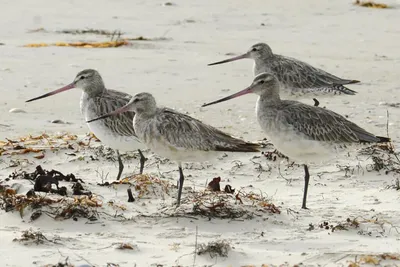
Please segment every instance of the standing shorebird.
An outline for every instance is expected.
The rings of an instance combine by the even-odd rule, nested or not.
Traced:
[[[254,60],[254,64],[253,71],[255,76],[261,73],[266,72],[270,73],[276,76],[281,85],[283,93],[294,98],[300,97],[303,95],[319,96],[340,94],[355,95],[357,92],[347,88],[343,85],[358,83],[360,81],[354,80],[343,79],[296,59],[274,54],[269,46],[264,43],[259,43],[254,45],[244,54],[225,60],[209,64],[209,66],[225,63],[241,59],[249,58]]]
[[[73,82],[61,88],[35,98],[25,101],[29,102],[53,95],[75,88],[81,88],[83,92],[81,97],[80,104],[81,112],[86,121],[96,118],[104,114],[112,111],[123,106],[128,103],[132,96],[128,94],[114,90],[106,89],[102,78],[96,70],[90,69],[85,69],[77,74]],[[132,125],[132,121],[135,115],[135,112],[126,112],[126,113],[91,124],[87,124],[89,128],[101,142],[116,150],[119,166],[119,171],[116,179],[119,180],[124,168],[119,151],[131,151],[138,150],[140,157],[140,173],[142,173],[146,159],[141,151],[145,146],[139,141]]]
[[[253,93],[259,96],[256,106],[256,116],[261,127],[268,136],[275,147],[284,154],[296,161],[304,163],[305,181],[302,208],[307,209],[306,203],[309,179],[308,163],[325,161],[334,157],[335,153],[349,145],[360,143],[373,143],[390,142],[390,138],[384,137],[376,136],[359,127],[342,116],[332,111],[319,107],[307,105],[296,101],[286,100],[281,100],[279,93],[280,84],[274,75],[269,73],[262,73],[257,75],[251,85],[247,88],[237,93],[213,102],[203,105],[203,107],[232,99],[246,94]]]
[[[150,93],[139,93],[132,98],[125,106],[102,116],[96,119],[91,119],[88,123],[92,122],[125,112],[135,112],[135,116],[133,120],[133,126],[138,137],[147,147],[163,157],[168,158],[177,162],[179,169],[179,183],[177,205],[180,205],[181,196],[184,178],[181,162],[197,162],[206,161],[217,156],[221,152],[259,152],[259,144],[250,143],[233,137],[211,126],[207,125],[196,119],[168,108],[162,108],[158,107],[154,98]]]

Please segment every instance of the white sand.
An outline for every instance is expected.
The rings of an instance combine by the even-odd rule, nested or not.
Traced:
[[[267,42],[276,53],[298,58],[342,77],[360,80],[361,84],[349,87],[359,92],[357,96],[320,99],[321,105],[340,113],[377,135],[386,135],[386,110],[390,113],[389,133],[397,146],[400,135],[400,108],[386,106],[381,103],[399,103],[400,24],[399,1],[384,1],[398,9],[379,10],[353,6],[350,0],[334,1],[271,1],[173,1],[174,6],[163,6],[163,1],[57,1],[7,1],[2,6],[0,29],[1,54],[0,79],[1,105],[0,140],[46,132],[50,134],[64,131],[84,136],[88,130],[79,111],[80,91],[76,90],[28,104],[23,101],[71,82],[79,70],[95,67],[102,75],[107,87],[134,94],[145,91],[153,93],[160,104],[185,111],[205,122],[248,140],[258,140],[265,137],[255,120],[254,109],[256,96],[248,96],[208,108],[200,108],[201,104],[244,88],[252,81],[251,61],[247,60],[211,67],[205,64],[226,58],[226,53],[242,53],[255,42]],[[264,214],[251,220],[208,219],[197,215],[194,219],[169,217],[159,213],[164,209],[173,214],[172,206],[177,192],[175,188],[163,199],[141,199],[133,203],[126,202],[126,186],[111,188],[95,186],[101,180],[95,170],[108,172],[110,182],[117,173],[116,164],[109,161],[68,162],[71,158],[63,150],[55,154],[48,152],[43,160],[33,159],[29,156],[0,156],[0,180],[21,169],[31,172],[39,164],[46,168],[74,174],[91,184],[84,186],[102,197],[103,205],[100,211],[113,212],[106,202],[113,200],[128,207],[123,215],[130,220],[118,220],[103,216],[95,223],[87,223],[87,219],[56,221],[44,215],[34,222],[29,222],[29,215],[22,219],[18,213],[0,211],[0,261],[2,266],[40,266],[68,259],[74,265],[88,264],[84,259],[96,266],[106,266],[108,262],[126,266],[234,266],[270,264],[295,264],[333,266],[353,262],[357,254],[400,253],[400,233],[389,225],[400,226],[399,191],[384,188],[393,183],[396,175],[365,171],[371,160],[352,151],[349,157],[342,157],[332,164],[310,166],[309,210],[300,210],[303,184],[303,167],[288,168],[285,160],[279,166],[284,178],[293,179],[289,185],[278,173],[278,163],[259,158],[253,160],[271,171],[258,174],[257,165],[250,161],[254,155],[231,155],[204,168],[186,169],[186,185],[200,192],[213,177],[221,176],[223,185],[229,183],[235,188],[251,185],[267,194],[283,213],[274,215]],[[136,42],[134,46],[114,49],[83,49],[59,47],[23,48],[26,43],[90,40],[104,40],[103,36],[55,34],[54,30],[87,28],[122,30],[129,37],[168,37],[166,41]],[[197,244],[225,239],[234,247],[225,258],[212,258],[204,255],[193,257],[198,227]],[[42,232],[49,240],[58,235],[60,245],[47,244],[27,246],[11,241],[29,228]],[[382,229],[372,222],[364,222],[359,229],[333,232],[317,228],[324,220],[334,225],[345,222],[348,217],[361,221],[377,218],[385,223]],[[179,174],[174,164],[159,164],[166,180],[174,184]],[[150,159],[144,172],[159,176],[155,157],[146,152]],[[138,251],[120,251],[112,244],[124,241],[137,245]],[[125,175],[138,172],[138,160],[126,161]],[[30,158],[31,164],[9,168],[10,160]],[[348,165],[356,171],[348,177],[336,164]],[[22,194],[32,187],[24,179],[8,182],[23,184]],[[27,33],[29,29],[44,27],[49,33]],[[28,113],[8,113],[11,108],[22,108]],[[67,121],[72,124],[53,124],[48,121],[56,119]],[[234,168],[236,159],[244,164],[240,169]],[[182,194],[188,198],[190,190],[186,187]],[[316,230],[307,231],[311,222]],[[299,213],[288,214],[289,208]],[[153,217],[137,217],[143,213]],[[358,171],[358,163],[365,170]],[[312,99],[303,99],[311,105]],[[71,183],[62,183],[70,189]]]

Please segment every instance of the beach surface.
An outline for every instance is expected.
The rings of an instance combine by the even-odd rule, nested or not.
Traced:
[[[67,187],[68,197],[43,193],[37,195],[52,199],[51,207],[41,207],[42,215],[32,221],[32,214],[39,209],[6,210],[3,197],[0,213],[0,253],[2,266],[51,266],[67,262],[73,266],[293,266],[301,263],[305,266],[360,266],[374,263],[389,266],[400,266],[400,208],[400,190],[396,188],[400,163],[395,157],[400,138],[400,51],[400,1],[388,0],[384,2],[394,8],[382,9],[360,7],[347,0],[269,1],[147,1],[127,0],[14,1],[4,0],[0,25],[0,113],[0,145],[5,148],[0,157],[0,185],[23,195],[33,188],[33,182],[12,174],[32,173],[38,165],[47,170],[56,170],[83,180],[83,189],[92,192],[95,197],[72,196],[72,181],[62,181],[59,185]],[[348,87],[358,92],[356,96],[340,96],[318,99],[321,105],[342,115],[374,134],[392,137],[395,152],[391,154],[379,149],[364,151],[353,149],[329,163],[309,165],[311,178],[308,196],[308,210],[300,210],[303,191],[304,167],[281,158],[270,160],[260,153],[223,154],[215,162],[183,164],[186,176],[182,207],[175,209],[178,173],[177,165],[146,150],[147,160],[143,176],[135,176],[139,170],[137,151],[124,153],[124,184],[98,185],[114,181],[118,171],[117,155],[90,136],[79,106],[81,91],[77,89],[31,103],[25,101],[70,83],[79,71],[92,67],[100,72],[107,87],[134,95],[141,92],[151,92],[160,106],[167,106],[186,113],[235,136],[251,141],[259,141],[266,137],[256,121],[255,110],[256,95],[250,95],[203,109],[201,105],[245,88],[252,83],[252,60],[243,60],[211,67],[206,64],[244,53],[252,44],[264,42],[270,45],[274,53],[299,59],[341,77],[362,81]],[[121,38],[136,38],[141,36],[150,40],[129,41],[131,45],[114,48],[23,47],[28,44],[41,43],[110,41],[110,36],[98,34],[68,34],[57,31],[95,29],[123,32]],[[87,216],[53,216],[69,203],[75,207],[87,207]],[[235,190],[234,194],[207,191],[207,183],[220,176],[221,190],[229,183]],[[19,145],[39,150],[23,154],[9,147]],[[127,188],[132,190],[135,202],[128,202]],[[213,206],[219,201],[225,203],[226,210]],[[299,100],[312,106],[311,97]],[[269,144],[264,150],[274,150]],[[382,159],[380,169],[376,159]]]

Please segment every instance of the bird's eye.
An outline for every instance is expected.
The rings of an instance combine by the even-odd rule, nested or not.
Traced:
[[[136,103],[140,100],[137,98],[133,100],[133,103]]]
[[[84,78],[86,77],[82,75],[80,78],[80,80],[86,79]]]
[[[254,49],[253,47],[251,51],[255,52],[256,50],[257,52],[257,48],[255,46]]]
[[[259,84],[264,84],[265,82],[266,81],[263,80],[259,81]]]

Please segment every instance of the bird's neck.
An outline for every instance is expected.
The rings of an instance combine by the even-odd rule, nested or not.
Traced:
[[[263,56],[256,57],[254,58],[255,64],[260,65],[266,65],[266,62],[271,61],[273,57],[273,55],[261,55]]]
[[[133,121],[133,125],[135,132],[140,139],[145,142],[147,142],[146,133],[153,126],[150,126],[155,124],[151,123],[156,120],[156,114],[157,110],[156,108],[156,112],[149,112],[148,110],[144,111],[139,109],[140,110],[135,110],[135,115]]]
[[[105,93],[107,92],[107,90],[104,85],[100,86],[95,86],[85,89],[84,92],[90,97],[96,97],[100,96]]]
[[[147,107],[145,110],[140,108],[135,110],[135,117],[136,117],[141,120],[145,120],[150,119],[156,116],[158,109],[157,107]]]
[[[281,100],[279,93],[279,90],[270,90],[262,92],[263,93],[259,95],[259,101],[267,105],[273,105],[278,104],[282,101]]]

